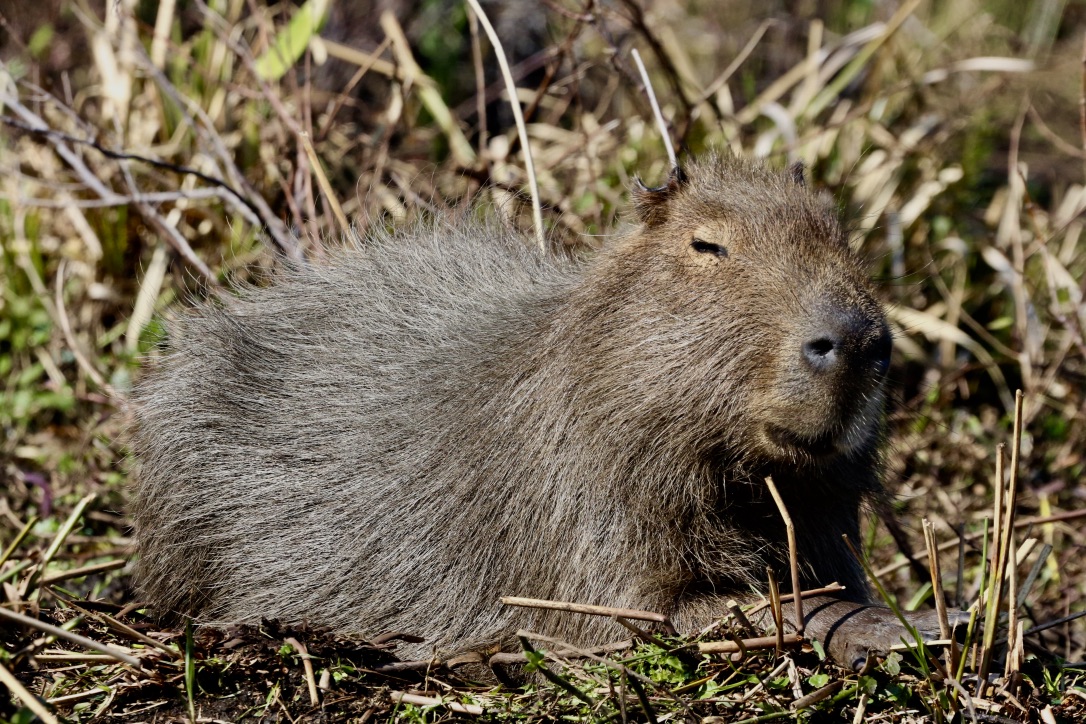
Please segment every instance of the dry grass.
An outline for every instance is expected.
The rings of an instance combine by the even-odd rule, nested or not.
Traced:
[[[0,9],[0,345],[1,607],[111,646],[102,652],[34,626],[0,626],[0,717],[28,721],[27,706],[70,719],[397,718],[407,720],[482,715],[495,719],[720,717],[728,721],[815,716],[917,720],[1076,721],[1085,716],[1083,620],[1049,623],[1084,611],[1083,452],[1086,448],[1086,242],[1084,238],[1086,122],[1077,115],[1084,88],[1082,12],[1057,2],[902,4],[898,10],[842,1],[822,20],[750,15],[707,7],[691,18],[677,2],[546,3],[549,35],[531,40],[534,19],[496,23],[499,31],[521,28],[529,50],[510,49],[548,232],[576,246],[615,229],[632,178],[663,179],[668,162],[629,52],[635,46],[646,59],[675,144],[693,154],[711,147],[806,163],[816,183],[841,199],[885,292],[897,333],[890,479],[904,528],[873,520],[863,545],[883,586],[905,607],[931,605],[931,569],[925,557],[924,519],[931,521],[942,584],[953,603],[987,602],[1013,624],[1010,657],[996,616],[976,623],[977,639],[995,653],[992,685],[981,687],[972,649],[915,660],[907,655],[857,676],[832,669],[812,650],[751,652],[739,664],[662,639],[595,659],[528,653],[555,676],[521,692],[473,686],[463,672],[397,665],[392,642],[349,642],[312,630],[161,631],[143,617],[128,587],[121,405],[171,303],[275,264],[269,246],[288,256],[321,256],[321,242],[349,219],[363,228],[482,197],[528,227],[527,180],[488,44],[456,3],[427,2],[418,17],[383,17],[379,26],[334,15],[322,41],[307,41],[299,7],[238,0],[186,4],[50,2]],[[1014,448],[1015,389],[1025,392],[1013,498],[995,481],[998,443]],[[1014,582],[1008,595],[986,595],[999,575]],[[731,614],[722,630],[746,637],[742,616]],[[562,646],[526,638],[533,651]]]

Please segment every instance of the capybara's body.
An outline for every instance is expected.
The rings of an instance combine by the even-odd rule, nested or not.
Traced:
[[[796,523],[805,585],[841,581],[855,600],[867,596],[862,575],[840,536],[857,537],[861,501],[879,490],[879,451],[889,335],[883,313],[833,213],[798,178],[735,159],[710,158],[673,174],[668,186],[634,193],[639,224],[586,261],[538,250],[532,240],[492,222],[444,217],[391,234],[354,241],[322,263],[283,271],[273,284],[186,311],[169,327],[168,350],[133,398],[139,587],[159,615],[203,622],[306,621],[364,635],[396,630],[420,635],[441,653],[508,643],[517,628],[530,628],[582,645],[612,640],[620,634],[608,619],[548,611],[504,608],[497,599],[510,595],[653,610],[670,616],[681,630],[703,625],[724,611],[722,601],[763,585],[768,564],[787,582],[785,528],[763,480],[772,474]]]

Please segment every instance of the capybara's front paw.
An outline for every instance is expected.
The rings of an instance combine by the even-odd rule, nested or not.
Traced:
[[[888,654],[894,646],[904,643],[912,645],[916,643],[914,636],[889,607],[828,599],[815,599],[805,606],[806,636],[819,640],[832,660],[841,666],[855,670],[862,668],[870,652],[880,657]],[[937,610],[904,612],[905,618],[924,642],[942,638]],[[948,620],[952,631],[968,622],[968,613],[960,610],[948,611]]]

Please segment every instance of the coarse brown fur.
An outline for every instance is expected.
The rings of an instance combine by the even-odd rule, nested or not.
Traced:
[[[689,631],[723,612],[722,601],[762,585],[769,564],[787,581],[785,529],[763,481],[772,474],[796,522],[805,586],[840,581],[856,601],[868,596],[862,572],[842,543],[841,533],[857,540],[861,505],[880,490],[883,382],[890,343],[883,312],[834,212],[793,175],[734,158],[710,157],[675,171],[666,187],[634,192],[638,224],[587,261],[539,250],[524,236],[492,222],[453,216],[355,240],[320,265],[291,267],[266,288],[246,288],[226,303],[198,305],[169,325],[168,350],[132,398],[138,585],[158,615],[207,623],[304,620],[366,635],[397,629],[426,637],[418,652],[448,652],[506,644],[521,626],[587,645],[616,638],[614,623],[602,618],[502,607],[498,596],[513,595],[654,610]]]

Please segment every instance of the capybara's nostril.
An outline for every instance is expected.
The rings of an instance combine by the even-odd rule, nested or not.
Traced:
[[[839,362],[841,341],[830,336],[821,336],[803,343],[802,354],[810,366],[817,371],[829,371]]]

